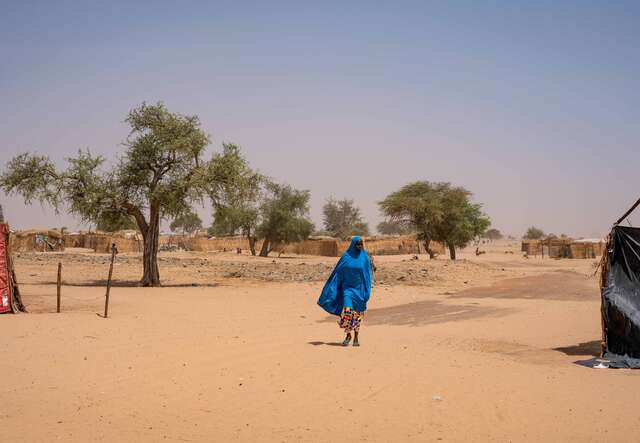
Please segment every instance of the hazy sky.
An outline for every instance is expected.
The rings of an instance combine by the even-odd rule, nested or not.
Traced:
[[[59,162],[84,147],[114,159],[128,131],[123,121],[129,109],[143,102],[164,101],[171,111],[199,115],[213,142],[209,150],[219,149],[223,140],[241,145],[252,166],[277,179],[312,192],[312,217],[320,225],[322,203],[330,196],[354,198],[373,227],[380,219],[376,203],[390,192],[413,180],[449,181],[469,188],[501,231],[519,235],[532,223],[550,232],[582,236],[601,235],[640,194],[640,25],[640,3],[619,1],[389,2],[120,2],[0,1],[0,165],[24,150],[46,154]],[[70,216],[57,216],[37,205],[25,208],[20,198],[9,198],[0,192],[0,200],[13,227],[79,226]],[[210,209],[201,211],[210,222]]]

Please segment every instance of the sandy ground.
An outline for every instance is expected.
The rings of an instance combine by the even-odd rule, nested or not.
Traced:
[[[0,375],[0,441],[16,441],[570,441],[629,440],[640,424],[640,417],[631,406],[637,398],[638,371],[591,369],[600,347],[599,298],[592,260],[523,259],[512,244],[486,245],[487,255],[464,254],[459,262],[379,256],[375,288],[362,331],[361,348],[337,346],[343,337],[334,320],[314,304],[334,259],[302,257],[260,259],[230,254],[163,253],[160,265],[165,287],[152,289],[134,287],[139,274],[139,256],[118,256],[109,319],[101,319],[108,257],[73,250],[60,255],[22,254],[15,260],[29,314],[0,316]],[[55,275],[58,260],[64,264],[63,313],[55,314]]]

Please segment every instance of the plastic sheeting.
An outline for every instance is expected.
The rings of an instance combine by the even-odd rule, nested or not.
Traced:
[[[602,312],[606,346],[605,358],[609,359],[611,367],[627,367],[640,368],[640,228],[616,226],[611,230],[611,241],[607,252],[609,264],[602,292]]]

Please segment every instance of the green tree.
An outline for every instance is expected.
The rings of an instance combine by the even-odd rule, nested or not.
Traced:
[[[257,237],[263,240],[260,256],[266,257],[277,245],[306,240],[314,229],[314,225],[309,219],[309,204],[310,192],[297,190],[288,185],[283,185],[267,182],[265,186],[266,194],[260,206],[259,211],[260,222],[256,229]]]
[[[104,211],[99,214],[96,224],[96,228],[98,231],[111,232],[115,232],[123,230],[134,230],[138,227],[133,217],[117,212]]]
[[[176,232],[177,230],[181,230],[183,234],[186,233],[193,233],[202,228],[202,221],[198,215],[198,214],[190,210],[174,218],[170,224],[170,228],[172,232]]]
[[[256,233],[259,217],[259,206],[267,179],[260,174],[252,170],[240,152],[240,148],[232,144],[224,144],[224,161],[214,162],[212,174],[215,177],[228,175],[226,171],[231,170],[235,171],[234,175],[225,180],[216,181],[217,185],[211,191],[211,198],[213,202],[214,218],[209,233],[213,235],[231,235],[239,233],[247,237],[252,255],[256,256]]]
[[[534,226],[533,226],[529,228],[528,229],[524,237],[525,239],[536,240],[542,239],[545,235],[544,231]]]
[[[475,238],[481,235],[490,225],[490,220],[486,215],[482,213],[480,204],[475,204],[470,201],[472,194],[467,190],[461,187],[454,187],[447,183],[444,183],[441,188],[442,207],[444,211],[444,217],[436,228],[436,240],[444,242],[447,246],[452,260],[456,260],[456,248],[463,248]]]
[[[209,137],[201,130],[198,117],[170,113],[162,103],[151,105],[144,103],[129,112],[126,121],[131,129],[125,144],[125,151],[115,166],[106,171],[102,169],[104,158],[80,151],[77,157],[68,159],[68,167],[59,171],[48,157],[23,153],[12,159],[0,177],[0,187],[10,194],[21,194],[27,204],[35,200],[48,203],[58,210],[63,206],[70,212],[89,222],[97,222],[106,213],[133,217],[143,237],[144,248],[142,286],[160,286],[160,277],[157,259],[161,218],[173,218],[187,211],[194,202],[199,202],[218,185],[217,181],[224,181],[234,174],[233,170],[219,172],[214,164],[224,159],[224,153],[207,162],[202,159],[205,148],[209,143]],[[217,171],[219,175],[213,175],[210,171]]]
[[[425,181],[418,181],[406,185],[399,190],[386,197],[379,205],[382,213],[392,221],[413,227],[417,233],[418,239],[424,242],[425,248],[431,257],[436,256],[430,247],[431,241],[441,241],[447,244],[452,259],[456,259],[455,248],[465,246],[475,237],[484,232],[489,225],[489,219],[481,212],[481,205],[470,203],[471,193],[463,188],[455,187],[448,183],[436,183]]]
[[[407,224],[400,221],[394,220],[385,220],[378,223],[377,228],[377,232],[383,235],[403,235],[410,234],[415,232],[410,224]]]
[[[435,240],[436,228],[443,218],[444,214],[440,197],[438,184],[425,181],[418,181],[406,185],[399,190],[388,195],[379,205],[381,211],[390,221],[413,227],[417,233],[418,240],[423,242],[425,249],[431,258],[435,258],[435,253],[430,247],[431,242]]]
[[[498,240],[503,238],[503,234],[497,229],[493,228],[492,229],[488,229],[483,235],[484,238],[491,240]]]
[[[332,236],[343,239],[347,239],[354,235],[358,235],[365,236],[369,235],[369,228],[367,223],[363,220],[359,209],[354,205],[354,201],[349,199],[337,200],[333,198],[329,198],[323,207],[323,222],[325,230]]]

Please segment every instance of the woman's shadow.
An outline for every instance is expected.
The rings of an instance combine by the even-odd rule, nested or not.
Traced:
[[[331,342],[315,341],[311,341],[307,343],[314,346],[319,346],[323,345],[330,346],[338,346],[342,347],[343,346],[342,342]]]

